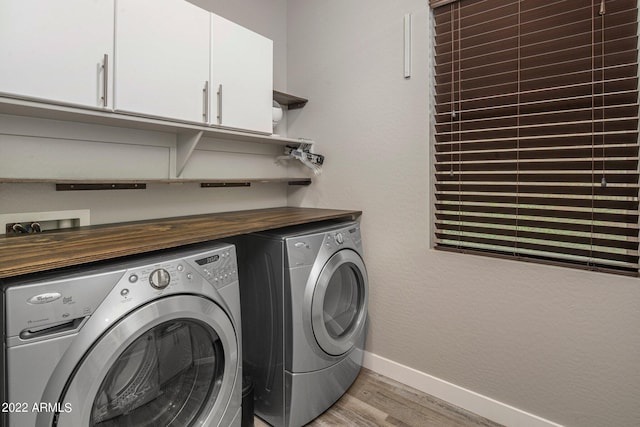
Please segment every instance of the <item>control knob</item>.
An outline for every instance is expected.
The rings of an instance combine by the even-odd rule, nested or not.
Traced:
[[[164,289],[169,285],[170,281],[170,274],[167,270],[163,269],[156,269],[150,274],[149,279],[151,286],[157,289]]]
[[[336,242],[341,245],[342,244],[344,243],[344,237],[342,233],[337,233],[335,236]]]

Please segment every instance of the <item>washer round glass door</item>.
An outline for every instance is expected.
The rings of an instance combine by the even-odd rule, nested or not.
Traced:
[[[217,425],[231,397],[238,365],[238,348],[234,329],[226,314],[214,303],[204,298],[192,296],[174,296],[148,304],[127,316],[107,332],[88,353],[69,383],[62,401],[70,407],[72,411],[59,413],[58,425],[102,427],[131,426],[141,427],[170,426]]]
[[[366,322],[368,294],[368,280],[365,266],[361,258],[355,251],[348,249],[343,249],[331,256],[323,268],[317,279],[313,295],[311,312],[313,333],[319,346],[327,353],[331,355],[340,355],[350,350],[363,332]]]

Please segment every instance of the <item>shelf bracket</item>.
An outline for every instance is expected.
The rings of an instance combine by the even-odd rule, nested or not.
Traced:
[[[134,182],[129,183],[125,182],[109,183],[110,182],[99,183],[95,182],[89,183],[77,182],[79,183],[56,183],[56,191],[75,191],[98,190],[141,190],[146,189],[146,183]]]
[[[203,130],[194,130],[192,131],[184,130],[177,133],[176,159],[176,177],[180,177],[185,167],[195,148],[199,142],[203,134]]]
[[[247,181],[248,182],[204,182],[200,183],[201,188],[220,188],[241,187],[249,187],[251,186],[251,182]]]
[[[285,93],[273,90],[273,99],[282,105],[287,106],[287,110],[299,109],[304,107],[308,101],[307,99],[299,97]]]
[[[296,180],[292,180],[288,181],[288,185],[291,186],[309,186],[311,183],[311,179],[298,179]]]

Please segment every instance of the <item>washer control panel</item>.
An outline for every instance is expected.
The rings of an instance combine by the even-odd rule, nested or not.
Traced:
[[[131,292],[136,289],[147,289],[156,293],[186,291],[192,291],[194,287],[199,287],[204,280],[218,289],[238,280],[237,265],[234,246],[226,246],[219,249],[200,253],[193,256],[158,263],[128,270],[126,280],[121,281],[122,288],[121,293],[123,301],[134,297],[137,293]]]
[[[196,257],[193,261],[202,275],[218,289],[228,284],[238,280],[237,265],[235,247],[231,246],[217,253],[208,255],[201,258]]]
[[[8,337],[8,346],[13,346],[22,342],[21,337],[32,340],[58,333],[75,330],[80,327],[82,320],[91,315],[112,289],[125,272],[123,269],[114,269],[110,271],[89,272],[85,275],[73,274],[55,276],[51,274],[48,279],[39,281],[35,278],[30,282],[22,283],[18,282],[18,286],[9,286],[6,291],[6,321],[5,332]]]
[[[76,333],[101,304],[108,300],[113,310],[105,322],[114,321],[119,315],[160,296],[178,293],[210,295],[214,289],[220,289],[237,281],[238,277],[235,247],[229,244],[218,243],[188,250],[180,250],[167,254],[144,257],[128,262],[116,262],[93,268],[80,269],[64,274],[50,274],[23,280],[7,281],[5,305],[7,317],[5,329],[10,346],[52,338],[66,334]]]
[[[150,274],[149,278],[149,282],[151,286],[157,289],[164,289],[169,285],[171,280],[169,272],[162,268],[160,268],[155,270]]]

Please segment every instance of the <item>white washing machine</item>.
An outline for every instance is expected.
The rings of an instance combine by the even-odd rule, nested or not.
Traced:
[[[255,414],[276,427],[301,426],[321,414],[343,395],[358,375],[362,364],[367,319],[368,279],[363,259],[360,229],[358,222],[337,222],[300,226],[243,236],[238,241],[243,328],[244,369],[254,382]]]
[[[3,336],[1,400],[6,407],[1,426],[15,427],[204,426],[240,426],[242,392],[240,308],[235,249],[234,245],[211,243],[131,258],[7,280],[2,283]]]

